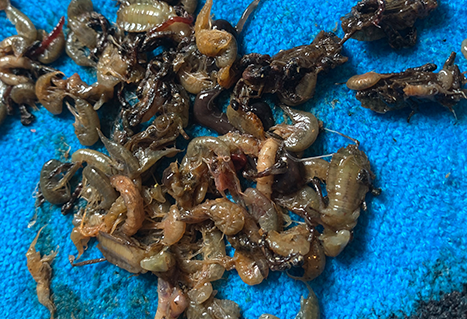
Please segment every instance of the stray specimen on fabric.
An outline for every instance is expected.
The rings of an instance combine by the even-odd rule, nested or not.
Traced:
[[[52,274],[52,270],[50,266],[51,263],[59,251],[53,251],[48,255],[41,256],[40,252],[36,251],[35,246],[42,230],[46,226],[43,226],[38,232],[36,236],[32,242],[26,254],[27,260],[27,266],[29,271],[37,284],[36,289],[39,302],[46,307],[47,307],[50,312],[51,316],[50,318],[52,319],[55,311],[55,306],[53,302],[50,297],[50,283]]]

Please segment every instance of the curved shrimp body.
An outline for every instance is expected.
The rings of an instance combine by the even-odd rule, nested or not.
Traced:
[[[34,108],[35,108],[35,103],[37,99],[35,92],[35,87],[33,83],[22,83],[15,86],[14,86],[10,92],[10,97],[16,104],[21,105],[28,105]]]
[[[315,141],[319,133],[319,123],[317,118],[311,113],[303,111],[295,110],[287,106],[282,106],[282,108],[287,115],[291,118],[294,124],[292,125],[280,124],[273,127],[274,132],[285,139],[284,144],[286,149],[293,152],[299,152],[303,151],[312,145]]]
[[[350,230],[355,227],[360,212],[360,208],[374,176],[371,170],[369,161],[364,152],[358,149],[357,145],[351,145],[340,149],[334,154],[330,163],[326,184],[326,188],[328,195],[329,203],[327,207],[321,211],[322,217],[322,221],[334,229],[343,230],[343,229]]]
[[[372,71],[363,74],[357,75],[352,76],[346,83],[347,87],[352,90],[356,90],[358,91],[367,89],[377,84],[381,79],[385,79],[390,77],[394,75],[392,74],[380,74]]]
[[[75,129],[75,133],[77,137],[81,144],[86,146],[90,146],[94,144],[99,140],[99,136],[96,129],[100,129],[100,121],[96,111],[93,108],[85,99],[75,98],[75,107],[70,106],[70,104],[66,103],[69,110],[74,116],[76,121],[73,125]]]
[[[271,167],[275,164],[276,155],[279,148],[279,142],[273,138],[268,138],[264,143],[258,155],[257,168],[258,173],[260,173],[267,169]],[[274,176],[272,175],[257,178],[257,189],[263,193],[267,198],[271,199],[272,189],[272,185],[274,181]]]
[[[240,151],[245,154],[255,157],[258,157],[259,152],[260,148],[260,143],[258,139],[250,135],[246,134],[241,134],[237,132],[230,132],[226,134],[218,137],[221,140],[229,146],[231,154],[236,152]]]
[[[55,311],[55,306],[53,302],[50,298],[50,286],[52,271],[50,264],[57,255],[58,251],[52,251],[49,255],[45,255],[41,258],[40,252],[36,251],[35,246],[43,227],[38,231],[36,236],[32,242],[26,254],[27,262],[27,266],[29,271],[37,284],[36,289],[39,302],[46,307],[47,307],[50,312],[52,318]]]
[[[11,5],[8,0],[8,5],[3,9],[6,14],[8,19],[14,24],[17,31],[18,35],[22,37],[30,43],[30,44],[37,39],[37,30],[34,25],[31,21],[26,15],[16,8]]]
[[[145,214],[143,204],[143,199],[140,194],[138,189],[131,179],[125,176],[121,175],[116,175],[111,177],[110,181],[112,186],[120,193],[125,203],[127,210],[127,218],[121,228],[121,230],[125,235],[130,236],[134,235],[141,227],[145,218]]]
[[[198,137],[193,139],[188,146],[186,155],[182,161],[181,167],[185,174],[191,174],[191,170],[200,169],[207,164],[210,172],[214,179],[217,190],[223,193],[224,190],[228,189],[234,195],[240,193],[240,183],[237,177],[233,163],[231,160],[229,147],[222,141],[215,137],[209,137]]]
[[[56,87],[52,86],[53,80],[59,78],[57,77],[64,74],[59,71],[47,73],[39,77],[35,85],[35,93],[40,103],[50,112],[55,115],[60,114],[63,108],[63,101],[66,92],[64,88]]]
[[[109,176],[115,175],[117,173],[116,169],[112,167],[112,159],[106,155],[100,152],[94,150],[88,149],[79,149],[73,153],[71,158],[73,162],[85,162],[89,165],[93,166],[99,170]]]
[[[296,319],[318,319],[320,318],[320,314],[319,303],[317,297],[313,291],[310,287],[308,287],[309,291],[309,296],[305,299],[302,295],[300,302],[301,307],[298,313],[295,318]]]
[[[117,24],[124,30],[128,32],[144,32],[166,21],[172,17],[176,16],[174,8],[163,1],[142,1],[140,2],[131,4],[120,8],[117,13]]]
[[[31,60],[25,57],[16,57],[11,55],[0,57],[0,80],[4,82],[5,84],[10,85],[15,85],[33,82],[28,76],[22,75],[14,75],[11,69],[24,69],[30,71],[32,71],[34,67],[33,63],[31,63]]]
[[[100,194],[102,199],[98,206],[104,209],[109,209],[118,197],[117,193],[115,191],[111,185],[109,178],[102,172],[98,169],[92,166],[88,165],[83,170],[83,176],[92,187],[97,190]]]
[[[67,202],[71,198],[70,190],[67,184],[71,178],[81,165],[80,163],[70,164],[64,164],[57,160],[53,159],[44,164],[41,170],[40,177],[40,189],[46,200],[53,204],[59,205]]]
[[[213,200],[209,200],[195,207],[189,211],[182,212],[181,216],[181,220],[190,223],[195,223],[209,219],[213,220],[216,226],[226,235],[234,235],[243,229],[244,223],[245,223],[244,216],[247,213],[243,207],[232,202],[224,198],[220,198]]]
[[[0,42],[0,56],[4,55],[8,55],[12,53],[13,53],[14,56],[19,57],[23,55],[26,51],[28,48],[30,44],[28,40],[27,40],[21,36],[17,35],[13,35],[4,39]]]
[[[234,77],[230,69],[237,57],[237,43],[235,37],[227,31],[212,29],[212,23],[210,17],[213,0],[208,0],[198,15],[195,25],[195,29],[196,45],[201,54],[216,58],[216,64],[220,69],[217,78],[219,85],[226,88],[230,87],[233,83]]]

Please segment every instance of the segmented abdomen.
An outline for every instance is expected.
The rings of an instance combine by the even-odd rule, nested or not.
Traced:
[[[156,26],[166,21],[172,17],[176,16],[174,8],[166,3],[161,1],[156,1],[150,4],[146,3],[137,3],[122,7],[117,11],[117,24],[123,29],[128,32],[142,32],[147,31]]]

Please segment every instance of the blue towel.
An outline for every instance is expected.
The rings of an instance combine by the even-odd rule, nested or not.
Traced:
[[[441,66],[452,51],[457,52],[456,62],[462,71],[467,71],[467,62],[460,52],[460,43],[467,35],[465,26],[467,11],[464,1],[442,1],[438,9],[427,19],[417,22],[419,41],[414,47],[397,51],[392,50],[384,39],[368,44],[349,39],[343,53],[350,58],[347,63],[326,74],[319,74],[315,97],[300,108],[310,110],[329,128],[358,139],[369,158],[376,177],[376,186],[383,189],[379,197],[368,196],[368,210],[362,213],[350,244],[338,258],[328,258],[325,271],[320,277],[310,283],[320,302],[322,318],[385,318],[394,313],[399,316],[412,314],[418,300],[439,299],[440,293],[461,289],[467,278],[467,207],[466,135],[467,117],[465,100],[455,107],[458,122],[446,108],[434,105],[421,105],[418,113],[407,124],[408,109],[381,115],[362,108],[352,92],[342,85],[351,75],[370,71],[383,72],[399,71],[431,62]],[[30,127],[21,126],[18,115],[8,117],[0,128],[0,248],[0,271],[4,297],[0,299],[0,313],[6,318],[48,318],[48,310],[37,302],[36,285],[26,267],[25,253],[39,228],[46,225],[36,247],[44,254],[59,246],[59,253],[52,264],[53,272],[51,287],[59,318],[132,318],[153,318],[157,307],[157,278],[149,274],[135,276],[108,263],[72,268],[68,261],[68,255],[77,253],[69,238],[72,216],[62,216],[58,208],[48,204],[37,210],[37,222],[29,229],[28,224],[35,212],[33,195],[42,165],[51,158],[66,160],[67,155],[81,147],[75,136],[71,125],[73,119],[68,111],[55,117],[41,107],[33,114],[38,118]],[[352,0],[302,1],[263,0],[247,24],[239,42],[241,54],[255,52],[273,55],[280,50],[310,43],[320,30],[334,31],[342,38],[339,18],[346,14],[357,2]],[[258,286],[250,287],[243,283],[234,270],[214,284],[218,297],[233,300],[239,304],[245,318],[253,319],[266,312],[285,319],[292,318],[298,313],[300,297],[308,294],[306,286],[282,273],[271,273],[268,279]],[[50,32],[61,16],[66,15],[67,2],[57,0],[39,1],[14,0],[12,4],[27,14],[36,26]],[[235,24],[250,0],[215,1],[213,9],[214,18],[223,18]],[[323,133],[309,153],[318,155],[332,153],[351,142],[335,134]],[[53,65],[69,76],[77,71],[88,84],[94,81],[95,73],[73,64],[69,58],[65,56]],[[95,9],[114,22],[117,9],[113,0],[94,0]],[[17,33],[2,11],[0,17],[0,38]],[[101,254],[92,243],[82,259],[99,258]],[[191,135],[206,134],[206,130],[195,127],[189,130]]]

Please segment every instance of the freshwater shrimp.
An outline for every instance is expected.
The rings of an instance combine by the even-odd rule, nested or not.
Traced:
[[[231,160],[229,147],[219,139],[214,137],[196,137],[188,144],[187,152],[181,163],[181,167],[188,172],[193,168],[199,167],[204,165],[208,166],[210,172],[214,179],[217,190],[222,193],[227,189],[235,196],[240,193],[240,183],[236,174],[235,169]]]
[[[11,69],[26,69],[24,70],[33,71],[34,67],[30,59],[23,57],[17,57],[11,55],[0,57],[0,80],[6,84],[12,86],[25,83],[31,83],[32,81],[29,76],[23,75],[17,75],[13,73]]]
[[[195,31],[196,45],[200,53],[216,59],[216,64],[220,69],[217,75],[217,83],[223,87],[228,88],[234,83],[235,75],[231,68],[237,57],[237,43],[235,37],[231,34],[223,30],[218,30],[212,29],[212,22],[210,16],[213,0],[207,0],[197,17],[195,25]]]
[[[254,112],[250,111],[245,111],[238,107],[238,103],[231,102],[227,108],[226,113],[228,120],[230,124],[241,132],[245,134],[250,134],[257,138],[261,140],[265,139],[264,127],[261,120]]]
[[[99,204],[99,207],[106,210],[110,208],[113,203],[115,202],[118,197],[118,195],[114,189],[111,185],[109,177],[107,176],[101,171],[99,169],[88,164],[83,170],[82,174],[86,180],[101,196],[101,200]]]
[[[368,158],[364,152],[358,149],[358,140],[356,144],[352,144],[340,149],[333,156],[330,163],[326,182],[326,186],[329,202],[325,208],[320,210],[322,222],[335,230],[350,230],[354,228],[360,213],[360,207],[363,205],[366,193],[371,189],[371,182],[375,177],[371,170]]]
[[[263,272],[261,268],[256,262],[256,260],[245,251],[240,251],[236,248],[233,259],[235,263],[235,268],[243,282],[249,285],[258,285],[266,278],[268,274]]]
[[[280,145],[276,139],[272,138],[268,138],[263,144],[260,151],[258,155],[257,168],[258,173],[260,173],[271,167],[275,164],[276,160],[276,155]],[[274,180],[273,174],[268,176],[260,177],[256,179],[257,183],[257,189],[262,193],[268,198],[271,198],[272,191],[272,187]]]
[[[318,119],[311,113],[293,109],[282,104],[281,107],[286,114],[291,118],[293,125],[279,124],[271,128],[275,134],[281,136],[284,140],[284,146],[288,151],[297,152],[303,151],[309,147],[315,142],[320,130],[320,125]]]
[[[42,230],[45,226],[38,231],[36,236],[32,242],[26,254],[27,262],[27,266],[29,271],[37,284],[36,289],[39,302],[46,307],[47,307],[50,312],[50,318],[53,319],[53,315],[56,309],[54,304],[50,297],[50,284],[52,273],[52,269],[50,266],[51,263],[56,256],[58,252],[58,250],[52,252],[48,255],[41,256],[40,252],[36,251],[35,246]]]
[[[310,232],[306,225],[299,225],[291,228],[287,230],[280,232],[273,230],[267,233],[266,240],[271,250],[278,255],[286,257],[293,254],[299,254],[303,256],[307,254],[310,250],[310,241],[309,243]]]
[[[0,10],[4,10],[8,19],[14,24],[18,35],[25,39],[29,44],[29,45],[33,43],[37,38],[37,30],[34,25],[28,17],[19,10],[11,5],[9,0],[4,0],[0,6]]]
[[[74,98],[75,103],[73,108],[67,101],[66,103],[67,107],[75,118],[75,123],[72,124],[75,130],[75,134],[82,145],[89,146],[93,145],[99,140],[99,136],[96,129],[100,129],[100,121],[97,112],[93,108],[86,100],[78,98]]]
[[[176,243],[181,239],[185,232],[186,227],[186,223],[180,220],[180,211],[176,205],[171,205],[169,212],[166,216],[161,222],[157,224],[157,228],[163,230],[163,236],[162,243],[167,246],[172,245]]]
[[[319,213],[318,213],[320,206],[320,198],[316,191],[312,188],[305,185],[295,193],[284,195],[285,194],[280,194],[273,199],[279,205],[287,209],[304,218],[308,223],[316,225],[320,219]]]
[[[244,215],[246,212],[243,207],[230,201],[230,200],[223,198],[219,198],[214,200],[209,200],[196,206],[190,210],[181,212],[180,220],[189,223],[195,223],[209,219],[211,219],[222,232],[227,235],[233,235],[242,230],[245,222]]]
[[[367,89],[372,87],[378,83],[381,79],[389,78],[393,76],[394,75],[393,73],[387,74],[380,74],[372,71],[364,74],[352,76],[346,83],[346,85],[349,89],[358,91]]]
[[[119,27],[128,32],[142,32],[147,31],[156,26],[166,21],[172,17],[176,16],[176,13],[173,7],[162,1],[152,1],[142,0],[134,3],[130,2],[131,1],[121,3],[121,6],[117,12],[117,23]]]
[[[311,288],[306,284],[310,293],[306,299],[302,296],[300,302],[301,307],[299,311],[295,317],[295,319],[319,319],[320,317],[319,303],[317,298],[315,294]],[[280,319],[274,315],[266,314],[262,314],[258,319]]]
[[[45,199],[52,204],[60,205],[68,201],[71,195],[68,183],[71,178],[81,165],[81,163],[62,163],[58,160],[52,159],[45,163],[41,169],[40,180],[40,189]]]
[[[73,31],[69,31],[66,41],[65,50],[67,54],[77,65],[87,67],[96,67],[97,63],[91,57],[86,54],[86,46],[81,43],[75,35]]]
[[[280,230],[280,219],[277,212],[274,202],[269,199],[258,190],[254,188],[247,188],[244,192],[242,198],[249,210],[249,212],[252,216],[258,223],[260,226],[262,231],[267,232]]]
[[[72,154],[71,159],[72,162],[85,162],[90,165],[109,176],[116,175],[117,171],[112,165],[112,159],[108,156],[98,151],[90,149],[78,149]]]
[[[60,114],[63,108],[63,100],[66,94],[66,91],[63,87],[53,86],[54,80],[60,79],[60,77],[64,74],[60,71],[53,72],[47,73],[38,78],[35,85],[35,94],[39,102],[50,112],[55,115]]]
[[[301,307],[298,313],[295,318],[296,319],[319,319],[320,315],[319,302],[316,295],[308,284],[304,283],[306,284],[309,291],[309,296],[305,299],[302,295],[300,302]]]
[[[325,228],[323,232],[319,237],[320,240],[324,249],[324,253],[328,256],[335,257],[340,254],[350,241],[352,235],[351,235],[350,231],[345,229],[336,231],[326,228]]]
[[[156,314],[154,319],[175,319],[179,317],[185,310],[189,306],[189,301],[185,293],[179,287],[175,287],[170,283],[159,276],[158,281],[158,305]]]
[[[17,104],[20,105],[27,105],[37,109],[35,103],[37,99],[35,92],[35,88],[34,84],[30,83],[22,83],[15,86],[11,89],[9,97]]]
[[[8,55],[12,53],[14,56],[19,57],[26,53],[28,49],[30,44],[26,39],[21,36],[17,35],[13,35],[4,39],[0,42],[0,56],[3,56]]]
[[[223,135],[218,136],[219,139],[228,145],[232,154],[240,152],[253,157],[257,158],[260,150],[261,145],[260,141],[256,138],[250,135],[246,134],[241,134],[237,132],[230,132]]]
[[[136,178],[139,174],[139,163],[138,161],[131,152],[121,145],[106,138],[98,128],[97,130],[100,138],[110,155],[112,159],[112,164],[117,170],[122,171],[131,178]]]
[[[131,179],[125,176],[121,175],[115,175],[110,178],[110,182],[113,187],[120,193],[125,203],[127,210],[127,217],[124,223],[121,228],[121,230],[125,235],[130,236],[134,235],[141,227],[145,218],[145,214],[143,204],[143,200],[138,190],[135,185]]]
[[[329,168],[329,162],[319,157],[313,157],[309,158],[304,158],[299,160],[303,164],[305,171],[305,179],[306,183],[310,183],[316,178],[324,182],[326,181]]]

